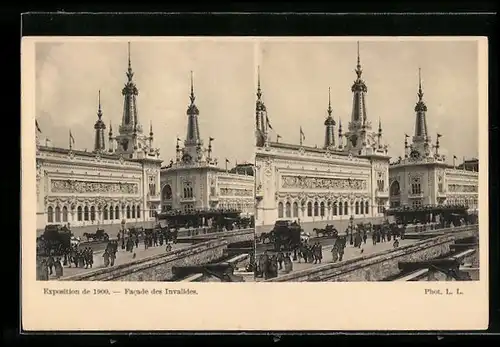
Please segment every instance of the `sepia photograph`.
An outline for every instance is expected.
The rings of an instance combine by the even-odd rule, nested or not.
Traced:
[[[41,281],[133,281],[238,282],[253,281],[252,265],[254,252],[254,167],[251,105],[255,74],[252,42],[219,43],[207,41],[158,43],[138,42],[41,42],[36,44],[36,195],[37,279]]]
[[[239,331],[464,330],[488,325],[488,221],[487,38],[471,37],[44,37],[22,38],[22,186],[21,278],[23,327],[28,331]],[[273,302],[263,314],[260,302]]]
[[[479,176],[478,135],[478,43],[473,41],[391,41],[312,42],[272,42],[260,44],[259,81],[256,110],[256,188],[257,280],[279,282],[327,281],[475,281],[479,280],[478,199]]]

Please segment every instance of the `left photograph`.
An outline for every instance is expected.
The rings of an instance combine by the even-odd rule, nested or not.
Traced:
[[[257,81],[254,57],[254,44],[250,41],[203,39],[198,38],[161,41],[75,40],[40,41],[36,43],[35,73],[36,77],[35,98],[36,154],[36,276],[39,281],[173,281],[198,282],[254,282],[255,235],[254,124],[254,92]]]

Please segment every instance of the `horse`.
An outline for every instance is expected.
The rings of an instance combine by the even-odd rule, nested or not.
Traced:
[[[306,263],[312,262],[314,257],[312,251],[306,245],[301,243],[298,247],[298,253],[297,251],[298,259],[299,264],[303,258]]]
[[[272,232],[270,232],[268,233],[264,232],[260,235],[259,242],[263,244],[270,243],[271,243],[273,239],[272,234]],[[267,240],[268,242],[265,241]]]
[[[87,240],[87,242],[94,241],[96,238],[96,234],[94,233],[89,233],[85,232],[83,235]]]

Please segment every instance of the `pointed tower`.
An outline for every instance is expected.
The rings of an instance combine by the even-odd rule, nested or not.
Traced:
[[[343,136],[342,123],[340,117],[339,120],[338,137],[339,146],[338,144],[340,150],[343,150],[343,143],[344,145]]]
[[[112,124],[110,121],[109,134],[108,140],[109,142],[109,152],[112,153],[114,152],[114,140],[113,135]]]
[[[190,103],[187,109],[186,113],[188,117],[188,121],[187,134],[185,141],[185,147],[193,146],[197,146],[201,143],[201,139],[199,129],[198,119],[199,111],[195,103],[195,98],[193,80],[193,73],[191,70]]]
[[[357,77],[352,86],[350,87],[353,94],[353,102],[352,106],[351,119],[348,125],[348,131],[345,135],[347,138],[346,148],[358,154],[362,147],[369,147],[374,145],[369,137],[367,139],[367,135],[371,130],[371,123],[367,120],[366,103],[367,86],[362,78],[362,70],[360,57],[359,42],[357,44],[357,63],[355,71]]]
[[[131,59],[130,42],[128,44],[128,57],[127,82],[122,90],[122,94],[124,98],[122,122],[119,128],[119,134],[116,138],[117,142],[117,152],[124,154],[131,158],[136,157],[135,152],[142,149],[147,143],[147,137],[142,135],[143,130],[138,118],[137,98],[138,94],[138,90],[133,79],[134,73],[132,69]]]
[[[268,131],[267,112],[266,107],[262,99],[261,83],[260,78],[260,67],[258,67],[257,75],[257,91],[256,95],[257,95],[255,114],[256,114],[256,144],[258,147],[262,147],[266,145],[268,137]]]
[[[328,107],[327,111],[328,115],[324,123],[325,127],[325,139],[324,148],[327,149],[333,149],[335,146],[334,128],[336,124],[332,116],[331,97],[331,90],[330,88],[328,89],[329,95]]]
[[[153,149],[153,141],[154,137],[152,136],[154,136],[153,131],[152,121],[150,121],[150,129],[149,136],[148,141],[149,139],[149,146],[151,152]]]
[[[182,151],[182,159],[184,163],[188,164],[194,162],[198,162],[202,160],[204,152],[203,145],[203,140],[201,139],[199,126],[198,119],[199,114],[199,110],[195,103],[195,99],[193,77],[193,73],[191,70],[190,93],[190,103],[187,109],[186,113],[188,117],[187,131],[186,138],[184,142],[184,148]]]
[[[101,96],[100,98],[101,94],[99,89],[98,96],[98,111],[97,113],[98,119],[94,125],[95,133],[94,152],[104,152],[105,150],[105,132],[106,126],[102,119]]]
[[[423,99],[424,94],[422,88],[421,70],[419,67],[419,72],[418,76],[419,82],[417,97],[418,95],[418,100],[416,104],[414,110],[416,115],[414,134],[412,141],[410,156],[413,159],[417,159],[430,156],[431,154],[431,147],[430,142],[431,140],[428,131],[426,117],[427,107]]]

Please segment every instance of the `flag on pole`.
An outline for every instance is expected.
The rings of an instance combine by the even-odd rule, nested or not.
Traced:
[[[439,134],[438,132],[437,137],[438,138],[442,137],[442,134]]]
[[[36,119],[35,118],[35,123],[36,129],[39,133],[43,133],[42,132]]]
[[[214,141],[215,139],[216,138],[210,137],[209,136],[209,141]]]
[[[269,129],[273,130],[272,126],[271,125],[268,117],[266,113],[266,121],[267,125],[269,128]]]
[[[301,146],[302,144],[305,139],[305,137],[302,127],[300,127],[300,142]]]
[[[230,162],[228,158],[226,158],[225,161],[225,169],[227,172],[228,168],[228,163]]]
[[[409,134],[408,136],[405,132],[405,138],[409,138]]]
[[[75,143],[75,140],[72,134],[71,130],[69,130],[69,140],[70,150]]]
[[[276,135],[277,137],[277,142],[279,142],[279,140],[281,137],[282,136],[278,134]]]

